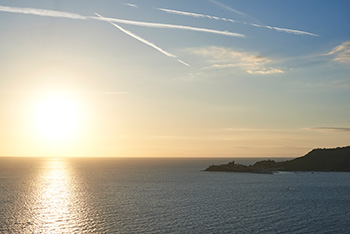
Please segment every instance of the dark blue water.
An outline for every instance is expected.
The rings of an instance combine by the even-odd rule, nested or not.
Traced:
[[[272,175],[239,173],[201,172],[210,164],[228,163],[231,159],[84,159],[64,158],[60,159],[40,158],[0,158],[0,233],[350,233],[350,173],[279,173]],[[235,159],[242,163],[252,163],[258,159]]]

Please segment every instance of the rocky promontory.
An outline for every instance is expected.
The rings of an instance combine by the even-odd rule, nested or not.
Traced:
[[[252,165],[245,165],[239,164],[234,161],[221,165],[212,165],[203,171],[214,171],[237,172],[258,173],[271,174],[276,171],[335,171],[350,172],[350,146],[345,147],[341,147],[329,149],[315,149],[311,151],[304,156],[300,157],[290,160],[279,162],[272,160],[267,160],[259,161]]]

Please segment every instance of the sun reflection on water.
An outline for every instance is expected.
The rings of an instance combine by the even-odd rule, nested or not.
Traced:
[[[14,233],[18,234],[37,233],[109,233],[109,228],[106,224],[106,215],[109,213],[100,207],[104,201],[103,197],[98,196],[99,185],[102,180],[94,180],[95,172],[81,160],[70,158],[48,158],[24,159],[18,159],[7,162],[9,169],[4,168],[4,174],[0,169],[0,233]]]
[[[79,225],[77,222],[80,220],[79,214],[79,210],[82,210],[81,204],[81,200],[76,193],[76,182],[69,164],[63,159],[51,159],[47,161],[42,173],[40,173],[36,195],[36,212],[34,210],[36,222],[36,231],[42,233],[69,233],[76,232]]]

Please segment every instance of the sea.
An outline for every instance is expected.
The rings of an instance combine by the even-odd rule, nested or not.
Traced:
[[[232,173],[226,172],[206,172],[202,170],[213,164],[223,164],[234,160],[239,163],[250,164],[262,159],[246,158],[97,158],[12,158],[2,157],[0,161],[0,233],[197,233],[341,233],[350,233],[350,173],[338,172],[279,172],[271,175],[267,174]]]

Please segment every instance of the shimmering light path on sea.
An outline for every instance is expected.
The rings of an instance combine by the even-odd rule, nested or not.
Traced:
[[[211,164],[227,163],[229,159],[118,159],[36,158],[0,158],[0,233],[214,233],[349,233],[350,191],[350,173],[280,173],[272,175],[237,173],[204,172],[200,170]],[[247,159],[234,159],[238,162],[247,164],[252,163]]]

